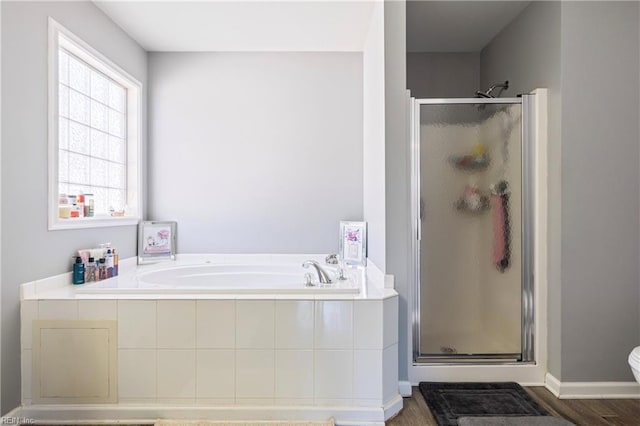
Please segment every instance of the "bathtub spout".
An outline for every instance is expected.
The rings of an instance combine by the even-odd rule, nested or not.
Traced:
[[[328,273],[321,267],[317,261],[312,260],[308,260],[304,262],[303,262],[302,266],[305,268],[309,268],[307,267],[312,266],[316,269],[317,275],[318,273],[319,282],[325,284],[332,283],[332,281]]]

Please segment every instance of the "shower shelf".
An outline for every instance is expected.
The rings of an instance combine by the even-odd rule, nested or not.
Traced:
[[[463,170],[476,171],[480,171],[484,170],[489,166],[490,162],[489,157],[486,155],[479,156],[471,155],[458,155],[449,157],[449,162],[454,166],[459,169]]]
[[[489,210],[490,208],[490,204],[489,197],[483,195],[480,199],[480,205],[475,208],[471,207],[464,198],[460,198],[454,202],[454,207],[460,212],[465,213],[471,215],[480,215]]]

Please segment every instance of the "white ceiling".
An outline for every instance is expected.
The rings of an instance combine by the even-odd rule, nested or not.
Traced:
[[[478,52],[484,47],[509,23],[525,8],[529,5],[530,1],[407,1],[407,52]]]
[[[97,6],[101,9],[144,48],[149,51],[362,51],[373,8],[372,1],[238,1],[122,1],[94,0]]]

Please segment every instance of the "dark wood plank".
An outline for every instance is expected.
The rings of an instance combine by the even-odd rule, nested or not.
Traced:
[[[583,399],[575,400],[558,399],[544,387],[527,387],[525,389],[533,399],[546,409],[551,415],[564,418],[579,426],[640,426],[640,400],[626,399],[609,400],[597,399],[592,400]],[[385,424],[392,426],[438,426],[417,387],[413,387],[411,398],[404,398],[404,409],[396,416]]]

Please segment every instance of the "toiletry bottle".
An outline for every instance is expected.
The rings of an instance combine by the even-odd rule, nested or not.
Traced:
[[[113,273],[113,257],[112,252],[110,248],[108,248],[107,251],[105,258],[106,267],[107,271],[107,278],[110,278],[114,276]]]
[[[93,274],[94,272],[94,281],[100,281],[99,268],[99,259],[95,259]]]
[[[85,268],[85,283],[92,282],[96,281],[95,280],[95,260],[93,257],[89,257],[88,262]]]
[[[74,285],[84,284],[85,280],[85,266],[82,262],[82,258],[78,256],[75,258],[75,262],[73,265],[73,276],[72,281]]]
[[[106,279],[107,278],[107,274],[106,261],[104,257],[99,259],[99,279],[102,280]]]
[[[113,259],[113,276],[118,276],[119,271],[118,266],[119,259],[115,249],[116,248],[112,249]]]

